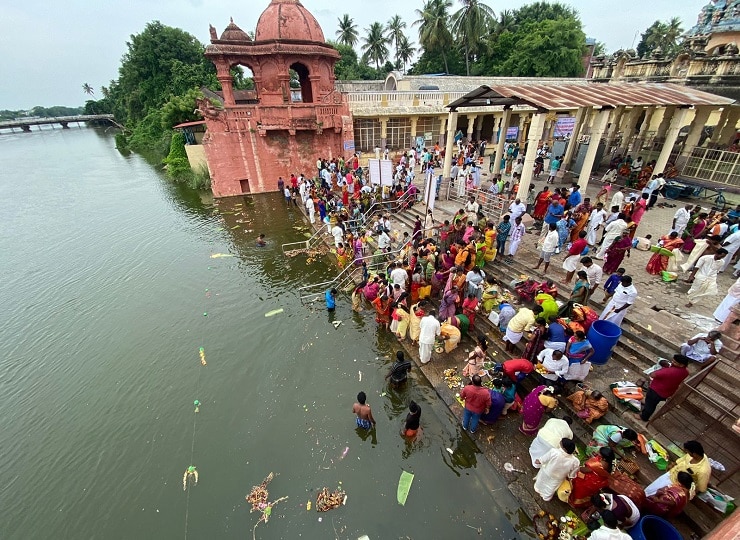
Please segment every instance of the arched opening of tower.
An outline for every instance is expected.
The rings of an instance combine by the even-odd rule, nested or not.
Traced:
[[[313,103],[313,98],[311,84],[309,77],[309,70],[304,64],[296,62],[290,66],[291,79],[290,81],[292,102]],[[295,99],[294,84],[297,83],[295,90],[300,90],[300,94],[299,99]]]
[[[233,65],[230,71],[232,76],[235,99],[235,103],[239,105],[251,104],[255,104],[259,102],[257,93],[254,82],[253,73],[250,67],[241,64]]]

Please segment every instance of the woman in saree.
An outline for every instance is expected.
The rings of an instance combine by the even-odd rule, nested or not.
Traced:
[[[468,294],[466,298],[462,301],[462,310],[463,314],[468,318],[471,330],[474,326],[476,313],[479,305],[479,301],[475,294]]]
[[[486,337],[480,336],[477,344],[474,350],[469,353],[466,364],[463,369],[462,374],[465,377],[471,377],[480,371],[487,356],[487,351],[488,347]]]
[[[602,271],[610,275],[613,274],[620,266],[625,256],[629,257],[632,246],[632,240],[629,229],[622,232],[622,237],[614,241],[605,252],[605,262]]]
[[[427,313],[426,308],[427,304],[426,300],[422,300],[410,307],[409,314],[408,334],[412,344],[417,344],[420,334],[420,321]]]
[[[565,354],[568,358],[571,364],[578,363],[585,364],[595,352],[591,344],[586,337],[586,334],[579,329],[569,340],[566,346]]]
[[[559,316],[570,318],[574,304],[586,305],[589,297],[590,289],[587,273],[583,270],[579,270],[577,273],[577,278],[575,282],[568,301],[559,311]]]
[[[362,258],[364,255],[364,247],[362,239],[365,233],[361,232],[354,241],[353,251],[354,253],[354,266],[361,266],[362,262]]]
[[[596,454],[600,448],[608,446],[619,453],[627,449],[633,448],[638,440],[638,434],[632,429],[616,425],[602,424],[595,429],[591,439],[586,448],[585,453],[589,456]],[[592,390],[591,397],[596,393],[606,401],[600,393]],[[576,403],[574,400],[574,407]],[[608,402],[606,406],[608,409]]]
[[[707,220],[708,214],[704,212],[700,212],[696,217],[692,225],[691,219],[684,232],[682,238],[684,242],[682,249],[683,253],[690,253],[694,247],[697,239],[700,239],[703,235],[707,226]]]
[[[481,236],[475,242],[476,253],[476,257],[475,266],[478,268],[483,268],[487,259],[485,258],[488,248],[487,249],[485,238]]]
[[[615,454],[611,448],[605,447],[600,449],[598,454],[588,459],[580,469],[575,478],[571,480],[571,492],[567,503],[574,508],[584,508],[591,505],[591,497],[603,489],[608,486],[608,480],[614,468]]]
[[[628,178],[630,176],[631,168],[631,164],[632,160],[630,156],[628,156],[618,165],[618,172],[619,176],[626,177]]]
[[[372,303],[376,311],[376,322],[382,327],[388,329],[390,324],[391,305],[391,301],[384,293],[382,296],[378,296]]]
[[[548,323],[556,319],[558,315],[559,307],[554,297],[550,294],[543,292],[539,292],[534,299],[535,303],[540,305],[542,308],[542,313],[539,315]]]
[[[588,222],[593,207],[591,205],[590,200],[588,197],[572,211],[572,218],[575,222],[575,226],[571,230],[570,236],[571,242],[575,242],[578,238],[580,232],[584,229]]]
[[[446,288],[440,303],[438,316],[439,320],[443,321],[455,315],[456,310],[456,306],[459,300],[458,288],[455,285],[451,285]]]
[[[449,319],[442,323],[440,329],[440,335],[439,339],[443,341],[444,345],[444,352],[449,353],[455,349],[461,340],[461,330],[454,326]]]
[[[637,189],[643,189],[651,179],[653,174],[654,166],[657,163],[654,159],[645,165],[641,170],[638,176],[637,185]]]
[[[339,243],[336,249],[337,262],[339,269],[344,269],[347,264],[349,257],[349,255],[343,243]]]
[[[567,242],[572,228],[577,224],[571,217],[569,212],[567,212],[557,221],[556,225],[558,234],[558,247],[557,245],[556,253],[563,249]]]
[[[362,311],[362,301],[364,288],[367,283],[365,280],[355,287],[353,291],[351,296],[352,306],[353,311],[360,312]]]
[[[591,391],[579,390],[567,397],[567,400],[571,402],[579,417],[589,424],[594,420],[600,418],[607,412],[609,407],[607,399],[598,391],[595,390]]]
[[[522,414],[522,424],[519,429],[524,435],[533,436],[537,434],[541,420],[545,412],[553,410],[557,405],[557,398],[553,397],[554,389],[548,386],[540,385],[533,389],[531,393],[526,396],[523,401]]]
[[[695,493],[695,484],[691,475],[688,472],[682,471],[678,473],[676,481],[669,486],[660,488],[656,493],[647,497],[642,509],[645,514],[650,514],[665,518],[670,518],[678,516],[693,497]]]
[[[493,308],[499,304],[499,289],[494,277],[492,276],[487,276],[482,296],[482,311],[485,313],[490,313]]]
[[[595,199],[597,204],[600,203],[606,208],[607,200],[612,187],[610,183],[605,183],[604,185],[597,194]]]
[[[674,231],[668,235],[664,235],[660,240],[658,245],[659,249],[653,254],[646,266],[646,271],[652,275],[658,275],[667,270],[669,259],[673,254],[673,249],[678,249],[683,245],[684,241],[678,237],[678,232]]]
[[[524,357],[534,364],[537,362],[537,355],[545,348],[544,344],[547,325],[545,318],[541,317],[537,317],[535,320],[535,328],[529,333],[527,345],[525,346]]]
[[[547,209],[550,203],[550,199],[552,194],[546,185],[541,192],[536,195],[533,213],[533,218],[538,221],[542,221],[546,215]]]
[[[467,336],[470,328],[470,321],[466,315],[462,314],[456,314],[449,318],[448,321],[451,324],[456,328],[460,330],[462,337]]]
[[[397,322],[395,333],[400,342],[404,341],[408,330],[410,321],[410,314],[409,309],[406,304],[405,298],[403,301],[398,301],[395,312],[395,318]]]

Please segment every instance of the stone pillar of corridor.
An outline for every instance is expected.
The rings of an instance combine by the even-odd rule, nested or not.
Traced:
[[[410,119],[411,128],[410,131],[410,148],[414,148],[416,145],[416,140],[418,121],[418,116],[411,116]]]
[[[727,107],[730,109],[727,118],[726,122],[720,133],[717,143],[720,145],[721,149],[724,149],[732,143],[737,132],[737,128],[738,120],[740,120],[740,106]]]
[[[627,115],[622,130],[622,137],[619,146],[619,152],[625,157],[628,153],[628,149],[629,143],[634,133],[637,122],[642,111],[642,107],[633,107]]]
[[[477,116],[476,114],[467,114],[467,120],[466,139],[469,144],[473,139],[474,127]]]
[[[504,154],[504,148],[506,137],[506,132],[510,122],[512,110],[509,108],[504,109],[502,118],[500,124],[498,139],[496,147],[493,171],[493,177],[500,175],[500,164]]]
[[[542,136],[545,123],[546,113],[542,112],[534,114],[529,127],[527,149],[524,160],[522,175],[517,193],[517,197],[525,200],[529,190],[533,175],[534,164],[538,148],[538,144]]]
[[[680,130],[683,126],[689,109],[685,108],[680,108],[672,114],[670,124],[665,133],[665,139],[663,146],[655,164],[654,171],[662,172],[667,164]]]
[[[485,116],[486,115],[481,115],[477,118],[477,122],[475,124],[475,141],[479,142],[481,139],[481,134],[483,123]]]
[[[521,113],[519,116],[519,125],[518,136],[517,140],[521,148],[523,148],[525,140],[525,133],[526,121],[529,115]]]
[[[448,117],[446,116],[439,117],[441,121],[440,126],[438,137],[438,143],[440,147],[445,146],[445,139],[446,129]]]
[[[593,167],[601,138],[606,130],[610,114],[612,109],[603,109],[596,114],[594,119],[590,135],[590,141],[579,176],[578,183],[581,189],[581,192],[585,194]]]
[[[694,116],[690,123],[690,129],[680,154],[677,159],[675,165],[681,170],[691,154],[693,150],[698,144],[709,117],[713,110],[713,107],[699,107],[694,110]],[[657,173],[663,171],[655,171]]]
[[[619,129],[623,114],[624,114],[625,108],[624,106],[619,106],[613,110],[610,119],[610,123],[607,131],[606,138],[606,146],[608,152],[617,133]]]
[[[573,133],[572,133],[570,141],[569,141],[563,158],[561,162],[561,167],[563,170],[567,170],[573,157],[575,150],[578,145],[578,140],[589,108],[583,107],[579,107],[576,113]]]
[[[381,140],[380,145],[381,149],[381,153],[384,151],[387,145],[387,129],[388,117],[380,117],[381,131]]]
[[[235,101],[233,91],[233,79],[228,65],[222,62],[216,62],[217,74],[217,79],[221,85],[224,99],[224,105],[235,105]]]
[[[668,129],[672,122],[672,118],[676,111],[676,106],[668,106],[664,108],[662,118],[656,132],[656,139],[660,140],[664,138]]]
[[[730,105],[725,105],[723,108],[716,126],[715,126],[711,137],[709,142],[716,145],[718,143],[722,131],[727,122],[731,107]]]
[[[639,154],[641,151],[643,142],[651,124],[652,117],[654,112],[656,108],[655,106],[650,106],[645,109],[645,113],[643,121],[637,136],[631,147],[630,152],[634,154]]]
[[[458,115],[457,111],[450,111],[447,122],[447,129],[445,153],[443,172],[443,178],[449,181],[452,162],[453,146],[456,127],[457,125]]]

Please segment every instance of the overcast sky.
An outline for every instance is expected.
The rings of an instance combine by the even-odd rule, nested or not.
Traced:
[[[141,32],[149,21],[158,20],[167,25],[184,29],[206,44],[209,39],[209,22],[221,33],[231,16],[244,31],[254,30],[260,13],[268,4],[268,0],[127,0],[123,2],[108,0],[22,0],[15,2],[5,1],[0,11],[5,22],[0,37],[0,109],[27,109],[37,105],[49,106],[56,105],[79,106],[87,99],[81,88],[83,82],[93,85],[99,98],[99,88],[115,78],[130,35]],[[699,12],[709,0],[571,0],[562,2],[579,9],[586,36],[605,42],[609,51],[636,46],[640,33],[656,19],[663,20],[676,16],[683,20],[685,30],[694,25]],[[376,20],[385,23],[394,14],[400,15],[409,25],[416,19],[415,10],[422,8],[423,0],[347,0],[343,2],[332,0],[303,0],[303,4],[319,21],[327,39],[334,39],[338,17],[347,12],[363,30]],[[513,9],[530,2],[519,0],[487,1],[496,12],[505,9]],[[406,30],[415,43],[418,39],[417,27]]]

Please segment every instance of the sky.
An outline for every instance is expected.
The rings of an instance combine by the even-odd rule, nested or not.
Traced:
[[[269,0],[127,0],[123,2],[108,0],[26,0],[18,2],[3,1],[0,10],[6,23],[0,33],[0,109],[29,109],[35,106],[81,106],[88,97],[82,91],[82,83],[88,83],[100,94],[100,87],[117,78],[121,58],[131,35],[140,33],[149,21],[158,20],[167,25],[184,29],[206,44],[209,40],[209,23],[215,26],[219,35],[231,17],[245,31],[254,30],[260,14]],[[695,24],[698,14],[708,0],[562,0],[579,11],[586,35],[605,43],[609,52],[637,46],[640,35],[653,21],[679,17],[686,31]],[[410,24],[418,18],[414,12],[423,6],[423,0],[344,0],[302,0],[303,5],[316,17],[327,39],[334,39],[339,17],[348,12],[361,31],[376,21],[385,23],[396,13],[407,23],[407,34],[414,43],[418,42],[418,30]],[[493,10],[514,9],[531,2],[523,0],[484,0]],[[453,0],[455,11],[459,5],[458,0]]]

